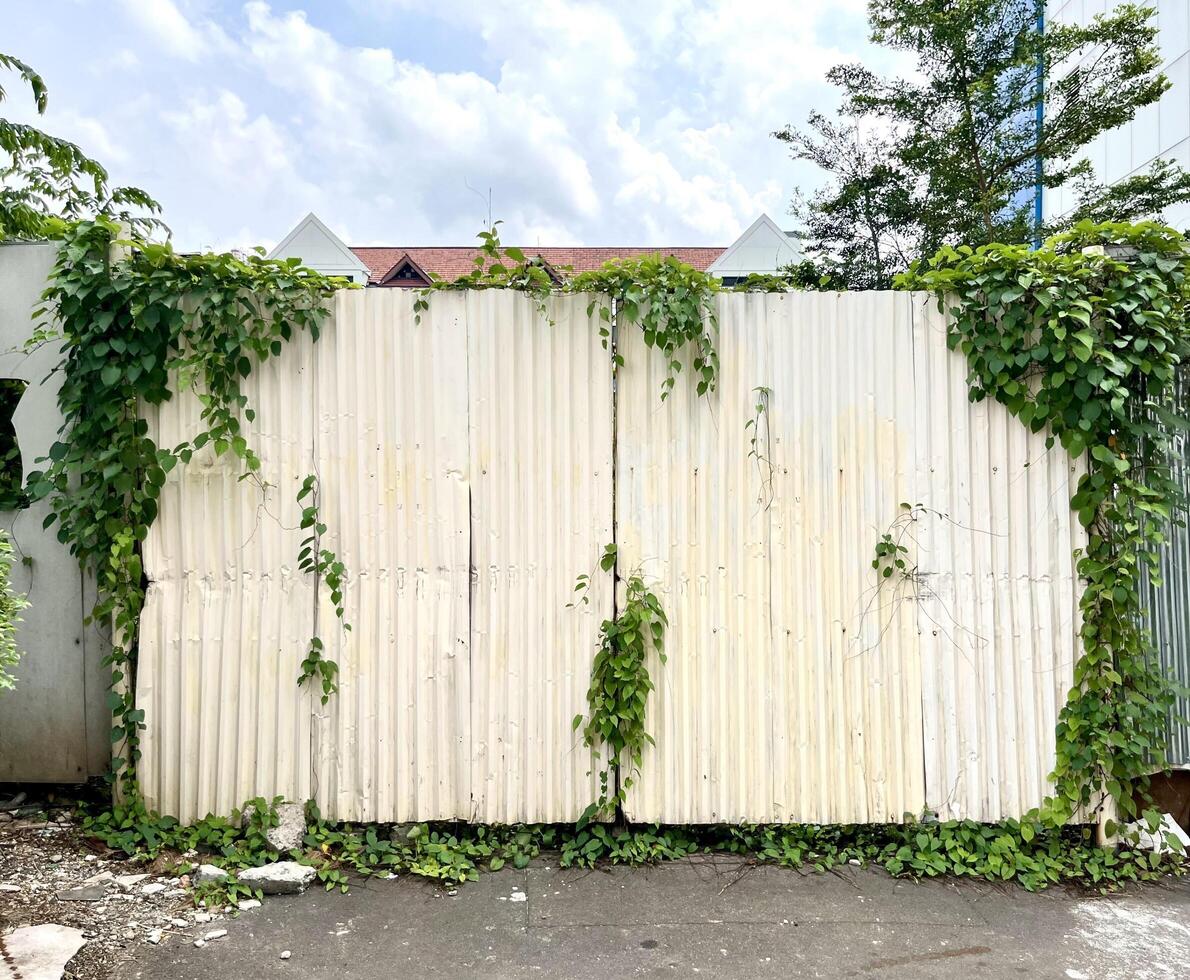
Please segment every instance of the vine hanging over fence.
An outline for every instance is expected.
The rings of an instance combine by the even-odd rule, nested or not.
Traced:
[[[662,388],[662,400],[668,397],[683,366],[680,354],[687,349],[699,396],[714,390],[718,379],[717,324],[713,295],[722,288],[718,279],[671,256],[653,254],[630,259],[613,259],[600,268],[566,279],[570,266],[552,266],[520,249],[501,245],[497,223],[477,236],[480,241],[472,272],[453,280],[439,280],[420,292],[413,309],[418,323],[435,291],[502,288],[525,292],[533,298],[540,314],[547,317],[547,301],[552,292],[597,294],[586,309],[589,317],[598,309],[601,320],[600,334],[605,350],[612,346],[612,326],[630,323],[640,326],[646,346],[657,349],[665,359],[667,372]],[[771,284],[769,277],[744,287],[750,291]],[[619,351],[613,351],[617,367],[624,363]]]
[[[255,419],[241,385],[259,362],[277,354],[296,334],[307,330],[315,339],[329,310],[324,301],[345,283],[302,269],[297,262],[219,254],[178,255],[170,246],[135,238],[121,242],[117,224],[102,218],[67,226],[44,302],[60,328],[37,330],[30,344],[62,341],[62,386],[57,400],[65,421],[42,470],[28,474],[28,493],[32,500],[50,497],[52,509],[45,526],[58,523],[58,537],[96,578],[98,595],[91,617],[113,624],[111,709],[114,717],[113,744],[123,744],[124,755],[113,759],[113,773],[131,807],[141,806],[135,773],[144,714],[134,703],[138,622],[146,590],[139,549],[157,515],[159,494],[169,471],[207,446],[218,456],[233,453],[248,476],[258,473],[261,463],[244,435],[241,422]],[[141,407],[163,403],[185,388],[194,388],[202,405],[200,430],[175,447],[159,447],[150,435]],[[123,257],[113,257],[113,245],[125,250]]]
[[[949,344],[967,357],[971,400],[997,399],[1034,432],[1045,430],[1075,457],[1087,454],[1087,468],[1070,503],[1088,533],[1088,545],[1076,563],[1082,582],[1082,653],[1075,666],[1074,685],[1057,723],[1056,796],[1044,810],[1051,819],[1066,820],[1079,808],[1096,809],[1109,794],[1125,816],[1136,816],[1131,783],[1165,764],[1165,724],[1176,690],[1161,670],[1142,620],[1141,577],[1159,578],[1158,555],[1174,512],[1186,504],[1169,468],[1171,429],[1185,424],[1173,399],[1175,374],[1190,350],[1190,249],[1184,236],[1162,225],[1081,224],[1035,251],[1023,246],[948,247],[901,278],[900,285],[937,292],[940,308],[954,315]]]

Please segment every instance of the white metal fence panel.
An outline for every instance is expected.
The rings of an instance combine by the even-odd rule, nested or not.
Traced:
[[[613,590],[608,575],[594,575],[589,605],[568,609],[577,574],[593,571],[602,547],[612,541],[612,394],[610,353],[602,348],[584,296],[553,298],[544,317],[531,297],[510,292],[482,291],[468,296],[473,592],[471,637],[474,817],[494,822],[575,820],[597,793],[590,754],[572,728],[573,717],[583,711],[600,621],[612,614]]]
[[[664,362],[626,327],[616,412],[608,358],[582,296],[552,298],[545,318],[530,297],[497,291],[435,295],[418,325],[405,290],[340,293],[321,342],[297,341],[246,383],[257,417],[249,432],[264,462],[264,487],[238,480],[233,461],[205,452],[171,474],[145,550],[148,587],[137,695],[147,714],[142,779],[151,804],[186,819],[228,810],[255,795],[315,798],[331,818],[398,821],[455,817],[497,822],[573,820],[597,792],[589,755],[570,723],[583,709],[600,621],[614,612],[609,577],[596,573],[591,606],[567,609],[575,579],[616,535],[622,573],[638,562],[661,592],[672,626],[649,712],[656,741],[626,808],[633,819],[667,821],[885,821],[927,809],[990,820],[1018,814],[1041,799],[1053,756],[1053,721],[1071,680],[1077,587],[1070,553],[1083,539],[1066,506],[1075,468],[995,405],[969,405],[962,356],[946,350],[945,321],[922,294],[722,295],[719,391],[703,400],[683,374],[668,402],[659,401]],[[297,571],[300,481],[319,475],[327,544],[348,566],[347,633],[340,631],[327,593]],[[918,506],[905,538],[914,575],[880,583],[870,565],[877,540],[898,518],[902,501]],[[300,662],[316,630],[339,665],[341,689],[326,706],[296,684]],[[156,436],[171,445],[197,432],[197,403],[188,395],[148,413]]]
[[[917,380],[918,502],[938,513],[924,513],[914,528],[922,579],[920,614],[927,804],[942,815],[992,821],[1021,815],[1045,797],[1054,760],[1056,717],[1070,690],[1077,647],[1079,585],[1072,552],[1087,540],[1068,504],[1083,467],[1059,446],[1046,450],[1044,434],[1032,434],[998,402],[969,402],[965,357],[946,348],[946,321],[932,299],[915,298],[915,375]]]
[[[264,487],[240,481],[234,460],[205,451],[172,472],[145,549],[149,594],[143,618],[138,704],[146,710],[143,780],[151,804],[187,819],[228,810],[255,795],[316,799],[325,814],[339,819],[396,821],[459,818],[507,821],[575,819],[595,794],[590,756],[570,722],[582,710],[600,621],[612,613],[612,583],[597,577],[589,606],[567,610],[576,574],[591,570],[612,533],[611,365],[581,297],[552,302],[549,323],[525,295],[493,291],[436,295],[417,324],[410,291],[340,292],[320,342],[298,341],[248,379],[245,391],[258,414],[250,435],[262,458]],[[344,632],[324,584],[319,590],[296,567],[303,536],[296,492],[308,473],[318,476],[327,546],[348,569]],[[174,446],[199,431],[198,401],[188,393],[146,414],[160,443]],[[297,688],[300,661],[316,632],[339,667],[340,691],[322,706],[315,687]]]
[[[913,475],[911,325],[905,301],[896,295],[726,295],[719,301],[721,370],[718,392],[703,400],[681,377],[670,400],[657,400],[663,366],[631,329],[620,338],[627,361],[618,400],[618,534],[625,565],[640,563],[660,587],[671,622],[668,664],[656,670],[650,725],[658,746],[646,752],[642,777],[626,808],[635,819],[677,821],[854,821],[895,819],[923,804],[920,722],[920,690],[912,606],[896,611],[878,602],[870,563],[875,540],[909,490]]]
[[[318,427],[316,462],[322,490],[321,512],[329,531],[324,543],[347,565],[346,618],[352,631],[340,630],[327,587],[319,592],[318,631],[340,670],[340,689],[324,707],[316,700],[317,798],[324,811],[342,819],[402,821],[470,816],[469,516],[468,488],[467,301],[463,293],[438,295],[417,324],[410,291],[388,289],[337,293],[334,320],[314,349]]]
[[[307,336],[289,344],[281,357],[265,363],[245,382],[245,392],[258,414],[250,430],[251,443],[261,457],[264,485],[243,479],[231,454],[216,457],[210,445],[170,473],[160,499],[160,514],[144,544],[144,566],[149,585],[141,623],[136,703],[146,711],[141,780],[149,805],[185,820],[228,811],[254,796],[279,794],[302,801],[312,795],[310,756],[312,715],[309,694],[300,694],[295,682],[313,627],[313,586],[295,567],[301,539],[295,495],[303,477],[314,470],[314,439],[312,346]],[[151,433],[160,445],[176,446],[200,432],[198,400],[187,393],[147,412]]]

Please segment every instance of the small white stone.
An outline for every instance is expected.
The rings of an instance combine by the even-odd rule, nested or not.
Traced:
[[[261,907],[261,901],[254,899],[245,899],[237,902],[237,908],[241,911],[245,911]]]
[[[207,923],[211,921],[212,917],[208,912],[195,912],[191,913],[192,917],[196,923]]]
[[[509,901],[514,903],[525,902],[527,901],[527,896],[525,892],[514,891],[509,897]]]
[[[151,929],[146,937],[146,941],[151,944],[156,945],[161,942],[163,935],[163,930],[159,928]]]
[[[205,942],[202,938],[194,940],[193,945],[197,948],[201,948],[205,946]]]
[[[158,883],[152,883],[142,887],[141,894],[145,896],[151,896],[165,891],[166,887],[164,884]]]
[[[0,892],[13,893],[20,892],[21,890],[20,886],[11,884],[0,884]]]
[[[49,855],[49,861],[53,863],[60,863],[63,859],[63,855],[59,853]]]
[[[227,934],[227,929],[215,929],[204,934],[203,939],[207,941],[211,941],[225,937]]]
[[[175,928],[188,928],[190,924],[187,920],[179,918],[171,918],[169,921],[171,926]]]
[[[196,886],[214,882],[222,881],[228,877],[227,872],[216,866],[208,864],[203,864],[198,867],[192,876],[192,883]]]
[[[280,954],[280,959],[285,960],[289,960],[292,954],[290,950],[283,950]]]

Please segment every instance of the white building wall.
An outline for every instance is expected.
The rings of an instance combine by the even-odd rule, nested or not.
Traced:
[[[1130,123],[1097,139],[1087,153],[1099,174],[1112,183],[1148,169],[1156,158],[1170,159],[1190,170],[1190,0],[1147,0],[1156,9],[1163,69],[1173,85],[1157,104],[1141,109]],[[1114,5],[1108,0],[1049,0],[1046,13],[1047,24],[1085,24]],[[1045,190],[1044,209],[1047,218],[1058,216],[1073,208],[1078,201],[1072,187]],[[1165,219],[1178,228],[1190,227],[1190,204],[1182,204],[1168,212]]]

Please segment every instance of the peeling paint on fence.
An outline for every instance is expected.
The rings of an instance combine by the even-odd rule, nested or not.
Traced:
[[[654,747],[625,806],[632,819],[670,822],[899,820],[926,810],[990,820],[1021,813],[1041,800],[1054,754],[1054,720],[1071,681],[1077,592],[1071,553],[1083,540],[1067,506],[1076,467],[994,404],[968,403],[964,358],[947,350],[945,320],[921,293],[720,295],[719,390],[700,399],[686,371],[662,403],[663,361],[629,325],[619,338],[625,361],[613,402],[610,360],[582,296],[552,297],[543,316],[530,296],[497,291],[435,294],[418,324],[410,291],[374,289],[340,293],[321,341],[293,343],[247,381],[265,486],[238,480],[231,461],[205,452],[171,473],[146,549],[147,595],[137,701],[147,712],[142,779],[150,803],[185,819],[228,810],[254,795],[315,798],[328,818],[389,821],[458,818],[500,822],[573,820],[597,792],[591,757],[570,721],[583,710],[600,621],[614,613],[611,582],[596,573],[591,606],[567,609],[576,575],[591,571],[614,530],[623,574],[638,562],[661,594],[672,625],[648,711]],[[338,630],[330,597],[298,572],[298,487],[308,472],[319,476],[326,542],[346,564],[349,633]],[[295,680],[315,630],[340,666],[341,690],[324,706]],[[173,445],[197,431],[197,401],[188,395],[147,413],[155,435]],[[912,573],[880,582],[871,564],[875,542],[901,519]]]

